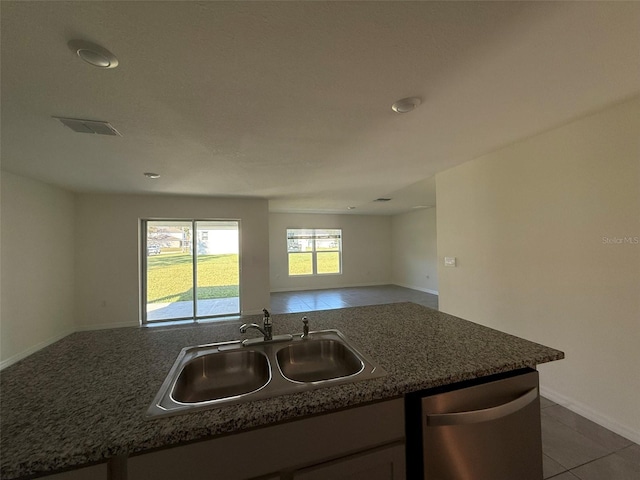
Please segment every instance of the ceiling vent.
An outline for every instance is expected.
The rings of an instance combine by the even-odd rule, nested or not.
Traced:
[[[89,120],[78,119],[59,117],[54,117],[66,126],[79,133],[84,133],[115,136],[122,136],[112,125],[105,121]]]
[[[377,199],[373,201],[377,202],[386,202],[391,201],[391,198],[386,198],[380,197],[382,198],[377,198]]]

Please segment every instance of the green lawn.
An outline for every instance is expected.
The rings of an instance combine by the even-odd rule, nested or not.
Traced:
[[[296,253],[289,253],[289,275],[311,275],[313,272],[312,257],[312,253],[304,252]],[[340,261],[338,252],[317,252],[317,271],[319,274],[338,273],[340,272]]]
[[[160,303],[193,300],[193,278],[192,259],[191,255],[182,253],[164,254],[147,257],[147,303]],[[226,298],[239,296],[238,254],[233,254],[227,255],[198,255],[198,299]]]
[[[147,257],[147,303],[166,303],[193,300],[193,279],[192,258],[190,254],[178,253],[164,254]],[[229,254],[227,255],[198,255],[198,300],[234,297],[239,296],[238,254]],[[312,274],[311,253],[289,253],[289,270],[291,275],[299,275]],[[318,273],[339,273],[339,252],[318,252]]]

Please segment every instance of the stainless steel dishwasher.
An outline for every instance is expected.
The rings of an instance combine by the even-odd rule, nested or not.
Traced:
[[[543,480],[542,463],[540,409],[538,386],[538,372],[532,369],[522,369],[517,371],[487,377],[446,387],[429,390],[408,396],[406,400],[407,414],[407,455],[408,479],[441,480]]]

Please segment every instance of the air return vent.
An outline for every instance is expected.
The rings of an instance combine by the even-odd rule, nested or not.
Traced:
[[[108,122],[95,120],[88,120],[58,117],[54,117],[66,126],[79,133],[85,133],[102,135],[121,136],[121,134],[110,124]]]
[[[386,202],[391,201],[391,198],[386,198],[382,197],[377,199],[373,201],[377,202]]]

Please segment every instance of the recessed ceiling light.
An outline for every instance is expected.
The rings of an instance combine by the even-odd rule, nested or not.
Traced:
[[[144,176],[151,179],[156,179],[160,178],[160,174],[155,173],[151,172],[146,172],[145,171]]]
[[[418,97],[410,97],[399,100],[392,105],[392,110],[398,113],[408,113],[418,107],[421,103],[421,99]]]
[[[356,207],[354,206],[348,206],[347,209],[350,210],[356,209]]]
[[[82,40],[71,40],[68,44],[69,48],[73,51],[84,61],[95,67],[108,69],[117,67],[119,62],[115,56],[111,52],[96,44]]]

